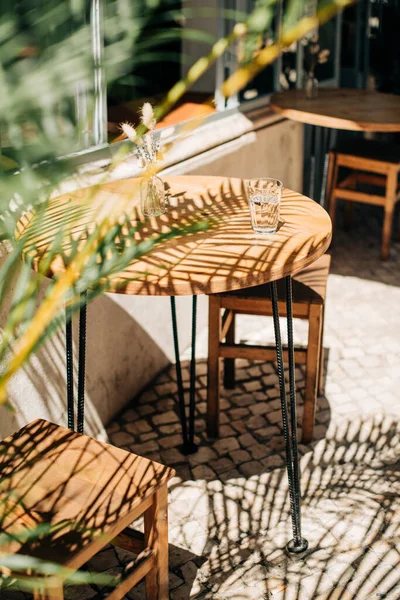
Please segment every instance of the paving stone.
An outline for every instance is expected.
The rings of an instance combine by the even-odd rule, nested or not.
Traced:
[[[239,449],[234,451],[230,452],[230,457],[236,466],[242,463],[249,461],[251,458],[250,453],[245,450]]]
[[[277,451],[283,450],[285,446],[283,435],[279,435],[281,436],[276,436],[270,439],[266,444],[271,449]]]
[[[232,403],[233,404],[238,407],[245,407],[253,404],[254,403],[254,399],[252,395],[253,394],[242,394],[234,396],[231,397]]]
[[[248,451],[251,455],[253,459],[259,460],[259,459],[263,458],[271,453],[271,448],[266,445],[256,443],[256,444],[252,445],[247,448]]]
[[[250,461],[248,462],[243,464],[239,466],[239,471],[244,475],[248,477],[255,475],[258,475],[263,472],[263,468],[259,461]]]
[[[229,425],[222,425],[221,427],[220,425],[220,430],[219,434],[221,438],[225,438],[231,436],[236,435],[236,433],[233,428]]]
[[[230,458],[224,457],[219,459],[211,461],[210,465],[217,474],[221,474],[231,470],[235,467],[234,463]]]
[[[254,437],[255,436],[260,440],[267,440],[274,436],[278,434],[280,434],[281,430],[276,426],[268,426],[270,427],[265,427],[257,430],[253,432]]]
[[[282,420],[282,414],[280,409],[278,409],[274,411],[270,413],[269,412],[268,418],[269,422],[274,424],[276,423],[280,423]]]
[[[177,388],[175,382],[171,381],[169,381],[169,382],[158,385],[155,386],[154,389],[158,396],[173,395],[177,393]]]
[[[209,466],[205,465],[196,465],[196,466],[192,468],[193,475],[196,480],[200,479],[203,480],[213,480],[217,477],[215,473]]]
[[[254,415],[263,415],[269,412],[270,409],[268,405],[265,401],[261,401],[263,402],[257,402],[250,406],[249,407],[250,412]]]
[[[249,415],[249,411],[248,409],[244,407],[239,407],[241,408],[235,408],[230,410],[229,413],[232,420],[243,419],[243,418],[248,416]]]
[[[246,448],[255,444],[256,440],[253,436],[253,435],[249,433],[246,433],[239,436],[239,442],[242,447]]]
[[[243,386],[247,393],[248,392],[255,392],[261,389],[262,389],[263,385],[262,385],[261,381],[255,380],[251,380],[253,381],[243,382]]]
[[[236,437],[230,437],[228,438],[223,438],[218,440],[214,442],[213,447],[218,453],[220,456],[237,449],[239,449],[239,443]]]
[[[245,420],[238,420],[240,421],[235,421],[231,422],[232,427],[239,433],[242,434],[246,432],[247,430],[246,424]]]
[[[161,447],[166,449],[169,448],[175,448],[182,444],[182,436],[181,434],[177,434],[172,436],[162,437],[159,441],[159,443]]]
[[[120,430],[114,433],[110,436],[111,443],[116,446],[123,446],[131,444],[134,440],[133,436],[129,433]]]
[[[261,428],[265,426],[267,423],[263,416],[258,415],[254,415],[256,416],[251,416],[246,422],[248,429],[252,430],[256,430]]]
[[[272,373],[268,375],[263,377],[261,381],[262,381],[262,385],[265,387],[273,387],[279,385],[278,375],[276,373]]]
[[[262,465],[268,468],[282,467],[285,463],[283,457],[275,454],[262,459],[261,460]]]
[[[122,416],[123,420],[123,421],[128,422],[139,420],[139,415],[137,411],[133,409],[129,409],[125,411],[124,412]]]
[[[178,415],[174,412],[174,411],[170,410],[168,411],[160,414],[156,414],[152,416],[152,420],[153,424],[157,426],[162,425],[168,424],[175,423],[179,421]]]
[[[157,412],[161,412],[168,411],[175,408],[177,405],[175,398],[169,397],[167,398],[163,398],[157,401],[155,405],[155,408]]]
[[[154,431],[151,432],[139,435],[140,441],[141,442],[142,442],[158,438],[158,433]]]
[[[161,457],[164,462],[169,466],[173,466],[175,463],[186,462],[186,457],[177,449],[167,449],[161,451]]]
[[[155,412],[155,408],[151,405],[147,404],[144,405],[138,405],[136,408],[137,411],[140,416],[146,416]]]
[[[159,447],[158,443],[154,440],[150,440],[148,441],[134,446],[135,451],[137,454],[144,455],[157,451]]]
[[[159,429],[160,433],[164,435],[169,435],[181,432],[181,425],[179,421],[175,423],[160,426]]]
[[[124,429],[128,432],[134,435],[150,432],[152,431],[151,425],[144,419],[140,419],[125,424]]]
[[[206,464],[215,459],[219,457],[215,449],[211,447],[204,445],[200,447],[196,453],[189,456],[189,460],[190,464],[202,464],[202,463]]]

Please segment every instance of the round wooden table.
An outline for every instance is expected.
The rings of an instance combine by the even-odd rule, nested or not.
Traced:
[[[135,236],[138,242],[166,233],[177,227],[188,227],[196,221],[208,221],[208,230],[179,235],[157,245],[139,260],[135,260],[127,269],[109,278],[107,291],[135,295],[163,295],[168,296],[210,294],[259,285],[296,273],[314,261],[325,252],[330,242],[330,219],[326,212],[312,200],[296,192],[284,188],[281,206],[281,222],[275,235],[258,235],[252,230],[248,203],[243,180],[218,177],[163,177],[167,189],[168,208],[165,214],[145,220],[137,209],[137,220],[134,216],[138,198],[132,198],[131,223],[145,222]],[[52,200],[46,210],[46,230],[37,236],[26,252],[35,268],[39,268],[40,261],[46,260],[46,252],[59,230],[63,208],[73,215],[91,195],[105,204],[115,202],[117,197],[131,195],[135,185],[134,180],[128,179],[104,184],[99,192],[89,187],[65,194]],[[99,216],[89,206],[79,220],[65,225],[65,235],[78,236],[83,230],[90,229]],[[55,257],[46,274],[50,277],[63,271],[65,267],[61,257]],[[29,215],[19,223],[19,235],[35,227],[35,216]],[[67,241],[63,248],[68,255]]]
[[[295,536],[290,549],[297,552],[305,549],[307,543],[301,538],[299,473],[296,431],[296,400],[295,395],[291,284],[291,276],[316,260],[327,250],[331,240],[331,221],[325,210],[311,199],[287,189],[283,190],[279,228],[274,235],[258,235],[252,230],[249,209],[243,180],[218,177],[164,177],[168,198],[168,208],[164,215],[144,220],[138,209],[134,179],[122,180],[105,184],[95,194],[96,202],[114,203],[118,196],[132,196],[131,218],[144,223],[135,235],[138,242],[168,232],[177,227],[187,227],[200,220],[208,221],[208,229],[176,236],[160,243],[140,259],[133,262],[123,271],[109,278],[107,291],[135,295],[162,295],[171,297],[171,303],[180,413],[183,438],[183,451],[190,453],[196,450],[194,442],[194,409],[196,300],[198,294],[210,294],[254,286],[271,282],[271,286],[283,422],[290,490],[292,517]],[[46,229],[39,234],[35,234],[35,214],[30,214],[19,221],[18,236],[27,235],[28,245],[24,251],[37,271],[60,227],[60,217],[66,210],[70,216],[80,210],[85,201],[93,196],[93,188],[85,188],[56,198],[49,203],[45,215]],[[193,299],[193,325],[189,419],[187,424],[186,410],[180,362],[175,302],[176,295],[191,295]],[[284,277],[287,283],[287,300],[290,388],[290,415],[288,415],[283,366],[282,342],[280,334],[276,280]],[[83,431],[86,303],[82,304],[80,316],[78,395],[78,431]],[[69,315],[67,319],[67,374],[69,426],[74,423],[72,344],[72,332]],[[98,219],[96,211],[87,205],[78,222],[66,223],[65,235],[78,236]],[[51,277],[63,271],[65,266],[60,256],[56,256],[48,268],[47,275]],[[68,256],[68,247],[63,248]]]
[[[318,98],[310,100],[306,98],[305,90],[290,90],[273,95],[270,104],[272,109],[288,119],[295,120],[307,124],[338,129],[356,131],[385,132],[400,132],[400,95],[388,94],[365,90],[354,89],[320,88],[318,92]]]
[[[306,130],[305,141],[305,161],[304,177],[305,181],[304,190],[316,200],[320,200],[323,183],[323,175],[325,167],[325,156],[334,142],[334,130],[339,130],[374,132],[400,132],[400,96],[372,91],[355,89],[319,88],[317,99],[308,99],[304,90],[290,90],[273,95],[270,104],[272,109],[286,118],[312,126],[311,132]],[[308,164],[308,156],[314,156],[314,179],[311,174],[311,164]]]

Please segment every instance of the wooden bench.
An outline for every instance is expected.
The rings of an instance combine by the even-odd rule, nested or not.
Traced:
[[[72,572],[80,568],[109,542],[137,554],[137,558],[127,567],[125,577],[119,581],[108,596],[109,600],[119,600],[145,576],[147,600],[168,600],[168,550],[167,483],[174,474],[173,469],[43,420],[36,420],[0,443],[0,491],[1,531],[17,537],[0,548],[2,554],[19,554],[57,563]],[[63,583],[68,575],[56,573],[40,579],[34,594],[35,600],[61,600],[63,596]],[[50,529],[41,535],[39,540],[26,538],[26,531],[42,524],[50,524]],[[135,532],[127,527],[142,514],[144,518],[144,535]],[[22,576],[32,576],[32,573],[18,573]]]
[[[266,316],[272,316],[272,308],[269,283],[231,292],[209,295],[209,337],[208,360],[207,421],[207,432],[210,437],[217,437],[219,430],[220,358],[224,358],[224,386],[231,389],[235,386],[234,358],[245,358],[251,360],[276,361],[276,346],[259,346],[235,343],[235,314],[244,314]],[[317,395],[322,388],[324,355],[323,348],[324,307],[326,292],[326,287],[330,264],[330,255],[323,256],[293,277],[293,318],[308,319],[309,327],[307,348],[295,347],[295,363],[306,365],[306,374],[303,421],[303,441],[308,442],[312,439]],[[277,282],[279,314],[286,317],[285,286],[284,279]],[[283,358],[287,359],[286,349]],[[221,315],[223,308],[225,312]]]
[[[354,202],[370,204],[384,207],[384,215],[382,237],[381,256],[383,260],[387,260],[389,256],[394,212],[396,204],[400,197],[400,190],[398,184],[398,177],[400,170],[400,145],[390,144],[378,141],[365,139],[346,142],[329,152],[329,166],[327,182],[327,196],[332,225],[334,225],[336,210],[336,199],[342,199],[346,201],[345,224],[349,228],[352,207]],[[339,169],[345,169],[345,176],[340,177]],[[383,189],[383,194],[379,194],[374,191]]]

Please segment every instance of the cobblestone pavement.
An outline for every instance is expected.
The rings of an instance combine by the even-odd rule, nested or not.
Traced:
[[[328,285],[325,338],[327,376],[324,395],[318,401],[314,442],[308,445],[300,445],[303,499],[303,530],[310,543],[308,552],[299,558],[288,557],[282,548],[291,536],[276,365],[237,360],[237,388],[222,391],[221,438],[210,443],[205,435],[206,361],[200,357],[197,366],[196,434],[200,448],[197,454],[185,458],[179,451],[180,433],[176,402],[176,379],[173,365],[162,373],[108,428],[109,440],[115,445],[175,467],[177,475],[171,482],[169,500],[170,600],[205,599],[226,600],[345,600],[400,599],[400,286],[400,243],[394,243],[391,259],[385,264],[379,260],[381,214],[375,208],[363,209],[363,221],[357,217],[352,234],[340,231],[332,249],[333,259]],[[272,325],[269,318],[243,317],[239,322],[239,338],[259,342],[272,340]],[[88,568],[119,574],[132,556],[111,547],[104,550]],[[96,590],[69,588],[66,598],[92,598]],[[297,380],[300,426],[302,413],[303,372],[297,368]],[[295,321],[295,338],[305,341],[306,325]],[[143,583],[126,596],[131,600],[144,598]],[[199,355],[205,357],[205,334],[199,336]],[[183,376],[187,385],[190,375],[186,361]]]

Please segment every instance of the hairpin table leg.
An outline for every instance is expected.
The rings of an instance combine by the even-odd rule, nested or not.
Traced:
[[[197,452],[197,446],[194,442],[195,395],[195,354],[196,332],[197,300],[197,296],[193,296],[192,313],[192,351],[190,371],[190,391],[189,414],[189,428],[187,422],[185,401],[179,347],[178,330],[176,312],[176,304],[175,297],[171,296],[170,300],[171,304],[171,310],[176,369],[178,390],[179,410],[182,432],[183,443],[181,447],[182,453],[187,455]]]
[[[86,344],[86,319],[87,307],[86,298],[87,294],[84,291],[81,295],[81,303],[79,317],[79,339],[78,372],[78,392],[77,396],[78,400],[77,415],[77,430],[80,434],[84,432],[84,416],[85,394],[85,366]],[[68,427],[73,431],[75,430],[74,401],[73,352],[72,312],[70,307],[66,306],[65,312],[66,318],[66,360],[67,382],[67,401]]]
[[[286,461],[289,489],[290,509],[293,533],[293,539],[288,543],[287,548],[289,552],[298,553],[305,551],[309,543],[301,536],[300,484],[297,438],[296,403],[293,334],[292,299],[291,276],[286,277],[288,336],[289,370],[290,404],[290,423],[289,420],[285,384],[283,362],[283,356],[279,317],[277,289],[276,282],[271,282],[271,291],[278,371],[283,428],[286,454]]]
[[[68,304],[65,309],[66,326],[66,366],[67,388],[67,404],[68,426],[73,432],[75,427],[74,420],[74,402],[73,369],[73,349],[72,330],[71,311]]]
[[[325,205],[325,193],[328,165],[328,155],[329,151],[334,144],[337,136],[337,131],[334,129],[321,127],[314,125],[305,125],[304,162],[303,177],[304,187],[304,194],[312,198],[323,206]]]
[[[77,416],[77,429],[78,433],[84,433],[84,420],[85,398],[85,383],[86,339],[86,328],[87,306],[87,295],[84,291],[81,295],[81,303],[79,317],[79,353],[78,376],[78,392],[77,397],[78,401]]]

